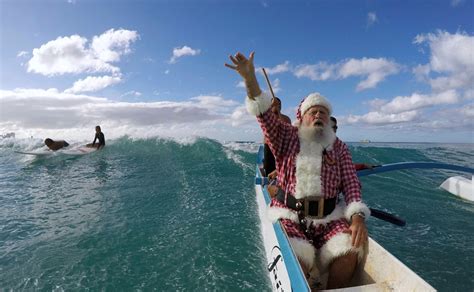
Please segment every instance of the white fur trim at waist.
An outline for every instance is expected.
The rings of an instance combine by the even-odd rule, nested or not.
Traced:
[[[291,209],[287,208],[278,207],[272,206],[267,209],[267,216],[272,222],[276,222],[279,219],[287,219],[292,221],[296,223],[299,223],[297,212]],[[312,223],[313,226],[323,225],[327,224],[332,221],[344,218],[344,210],[343,212],[344,202],[339,203],[331,213],[325,217],[320,219],[314,219],[306,218],[308,226]]]

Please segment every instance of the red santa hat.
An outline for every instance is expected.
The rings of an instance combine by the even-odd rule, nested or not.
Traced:
[[[312,93],[302,100],[298,108],[296,118],[297,116],[297,125],[299,125],[302,121],[302,117],[306,111],[312,107],[317,105],[325,107],[328,111],[328,113],[331,117],[332,111],[332,107],[328,100],[323,96],[319,93],[315,92],[317,93]]]

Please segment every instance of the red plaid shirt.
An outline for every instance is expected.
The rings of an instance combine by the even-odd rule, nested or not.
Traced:
[[[278,179],[280,186],[283,190],[287,190],[289,194],[294,195],[296,186],[296,162],[297,156],[300,151],[300,143],[298,135],[298,128],[283,122],[276,117],[269,109],[263,114],[257,117],[264,134],[275,157],[278,168]],[[341,191],[344,195],[346,204],[361,201],[360,183],[357,176],[348,147],[340,139],[336,138],[331,150],[327,150],[324,155],[321,170],[322,192],[325,198],[331,198],[336,197]]]

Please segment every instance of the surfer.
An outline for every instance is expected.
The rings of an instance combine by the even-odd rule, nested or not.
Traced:
[[[58,150],[62,148],[70,146],[68,145],[70,144],[63,140],[55,141],[49,138],[46,138],[44,142],[45,145],[50,149],[54,151]]]
[[[101,149],[102,148],[105,146],[105,137],[102,131],[100,126],[96,126],[95,130],[96,130],[95,138],[94,139],[92,143],[86,145],[86,147]],[[98,140],[98,142],[96,145],[96,140]]]
[[[313,93],[304,98],[298,108],[296,125],[292,126],[281,121],[271,112],[271,98],[269,94],[261,91],[257,81],[253,62],[254,52],[248,59],[241,53],[229,57],[233,64],[224,65],[238,72],[244,80],[247,91],[246,106],[249,113],[256,116],[279,166],[278,175],[281,190],[272,200],[268,213],[273,220],[280,220],[288,235],[293,248],[307,276],[317,274],[317,270],[329,272],[327,285],[328,289],[348,286],[357,264],[363,257],[366,251],[368,235],[364,219],[370,215],[370,210],[362,201],[359,181],[347,145],[337,138],[330,126],[329,121],[332,111],[331,105],[327,99],[318,93]],[[339,204],[337,195],[343,192],[345,204]]]

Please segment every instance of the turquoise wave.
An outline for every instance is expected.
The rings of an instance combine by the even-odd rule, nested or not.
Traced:
[[[80,158],[61,155],[45,158],[29,157],[12,152],[19,149],[41,147],[41,141],[0,140],[0,288],[24,290],[143,290],[174,291],[178,290],[247,291],[269,291],[253,185],[255,154],[258,145],[254,143],[223,143],[203,138],[182,142],[158,138],[134,139],[126,137],[109,142],[104,150]],[[474,213],[474,205],[450,195],[436,187],[452,172],[417,170],[380,174],[362,179],[364,199],[370,206],[394,213],[408,221],[404,229],[375,219],[367,221],[372,236],[391,252],[438,289],[464,291],[474,287],[471,265],[474,256],[473,239],[473,226],[463,222],[470,222]],[[376,164],[409,161],[457,162],[472,167],[474,158],[472,147],[429,144],[349,144],[355,161]]]

